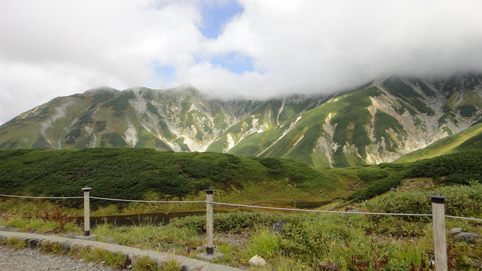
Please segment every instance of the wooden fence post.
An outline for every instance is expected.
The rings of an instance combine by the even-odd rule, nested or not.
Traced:
[[[434,239],[435,266],[435,271],[448,271],[448,262],[446,240],[445,214],[444,206],[445,200],[450,197],[439,195],[427,195],[431,198],[432,204],[433,223]]]
[[[82,188],[82,189],[84,192],[84,236],[90,236],[90,204],[89,191],[92,189],[90,188]]]
[[[196,257],[206,261],[210,261],[214,259],[223,257],[224,255],[218,252],[214,253],[214,246],[213,241],[214,237],[213,228],[213,196],[214,190],[210,189],[205,190],[206,194],[206,233],[207,241],[206,252],[204,253],[197,254]]]
[[[209,255],[214,255],[213,234],[213,196],[214,190],[209,189],[209,190],[204,191],[206,192],[206,228],[207,242],[206,253]]]

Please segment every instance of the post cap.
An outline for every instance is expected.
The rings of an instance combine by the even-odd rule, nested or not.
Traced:
[[[205,190],[206,194],[213,194],[214,192],[214,190],[210,188],[211,189],[207,189]]]
[[[433,204],[434,203],[442,203],[442,204],[446,201],[444,200],[449,198],[448,196],[438,195],[426,195],[431,198]]]
[[[92,189],[89,187],[85,187],[87,188],[82,188],[82,191],[86,191],[84,192],[89,191]]]

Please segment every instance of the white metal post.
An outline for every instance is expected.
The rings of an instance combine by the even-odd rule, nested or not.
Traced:
[[[430,195],[427,197],[430,197],[432,202],[433,223],[434,239],[435,267],[435,271],[448,271],[448,262],[446,240],[445,212],[444,206],[445,200],[450,197],[438,195]]]
[[[90,236],[90,204],[89,191],[92,189],[90,188],[82,188],[82,189],[84,192],[84,236]]]
[[[213,195],[214,190],[206,190],[206,225],[207,245],[206,252],[209,256],[214,254],[213,235]]]

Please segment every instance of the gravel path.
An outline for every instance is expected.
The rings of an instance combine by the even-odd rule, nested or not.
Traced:
[[[74,260],[66,256],[49,255],[43,254],[37,250],[28,249],[18,250],[8,248],[4,246],[0,246],[0,270],[5,271],[23,271],[40,270],[44,271],[49,270],[72,271],[70,270],[95,271],[112,271],[112,269],[91,263],[83,262],[83,260]]]

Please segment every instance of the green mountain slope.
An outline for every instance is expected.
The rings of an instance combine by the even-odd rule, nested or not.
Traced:
[[[413,162],[418,160],[430,158],[446,154],[477,149],[482,149],[482,124],[477,124],[463,131],[453,135],[448,136],[433,143],[423,149],[417,150],[401,157],[394,161],[403,163],[408,162]]]
[[[20,115],[0,127],[0,149],[79,149],[105,147],[136,148],[148,148],[181,152],[216,152],[264,158],[273,157],[287,158],[318,167],[343,167],[390,162],[416,150],[423,149],[438,140],[463,131],[482,120],[482,75],[464,75],[441,79],[391,77],[378,79],[353,90],[326,95],[296,95],[263,101],[252,100],[221,101],[208,99],[193,87],[187,85],[171,89],[157,90],[140,87],[121,91],[105,87],[66,97],[59,97]],[[461,142],[471,137],[466,135],[456,142]]]

